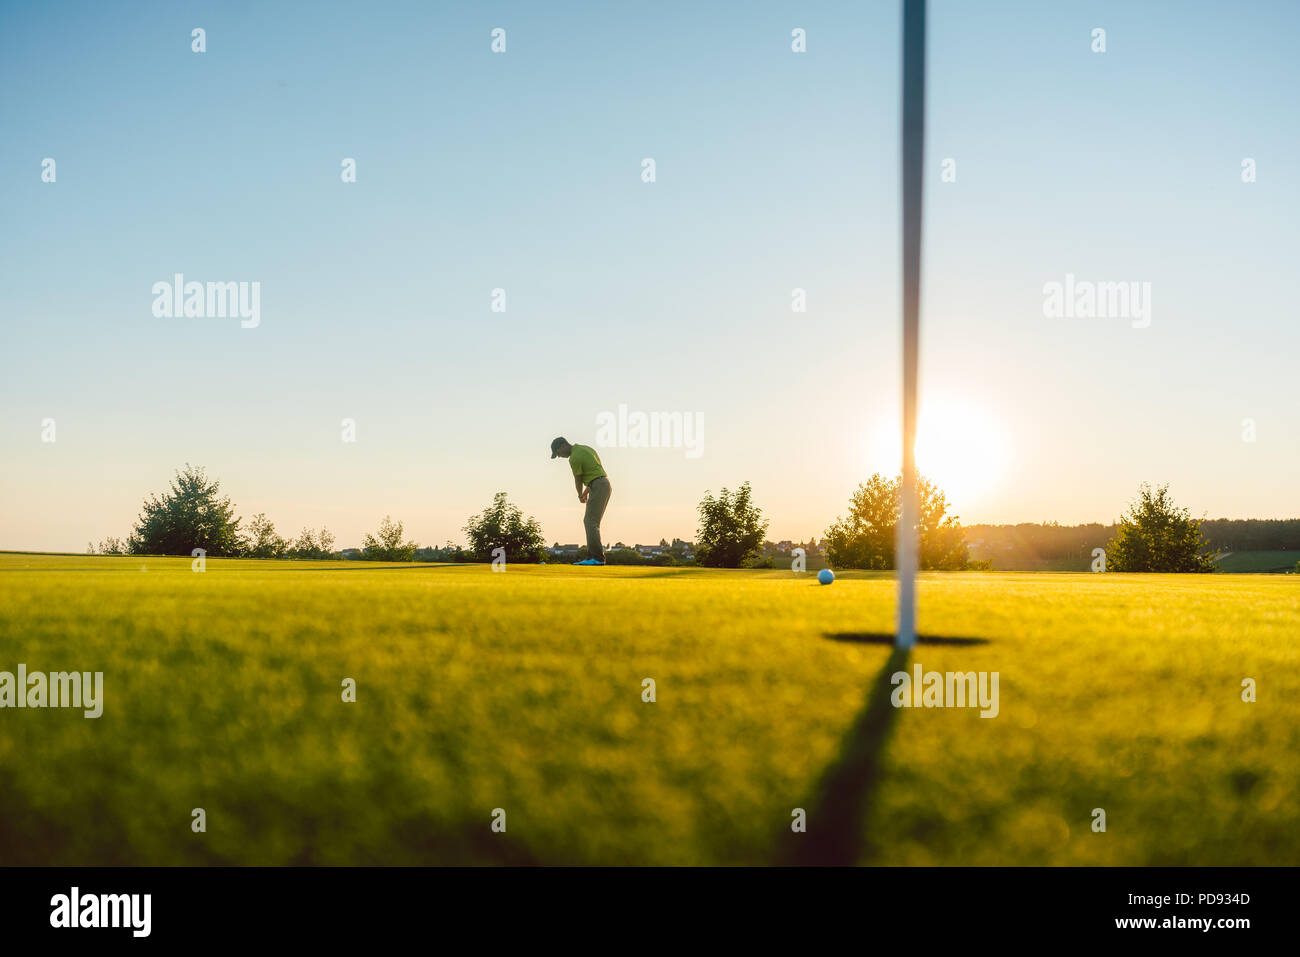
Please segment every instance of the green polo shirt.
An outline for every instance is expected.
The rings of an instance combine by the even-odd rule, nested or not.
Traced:
[[[573,445],[569,458],[571,469],[575,477],[581,480],[584,485],[589,485],[597,478],[606,477],[606,473],[601,464],[598,454],[590,447],[583,445]]]

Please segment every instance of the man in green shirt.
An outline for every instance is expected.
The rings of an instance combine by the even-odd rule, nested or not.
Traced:
[[[570,444],[564,437],[557,437],[551,444],[552,458],[561,457],[569,459],[579,502],[587,504],[584,519],[589,555],[587,559],[573,564],[581,565],[603,565],[605,556],[601,539],[600,524],[612,491],[608,477],[595,450],[588,446]]]

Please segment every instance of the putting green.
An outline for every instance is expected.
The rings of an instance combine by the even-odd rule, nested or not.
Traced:
[[[837,859],[906,864],[1291,864],[1300,856],[1300,577],[962,573],[921,576],[919,630],[935,639],[891,660],[893,580],[885,574],[843,572],[826,588],[810,573],[631,567],[388,565],[211,560],[200,575],[187,559],[0,554],[0,672],[103,672],[102,717],[73,708],[0,708],[0,863],[747,863]],[[999,708],[991,719],[972,708],[891,707],[889,674],[904,670],[998,673]],[[790,833],[795,808],[807,813],[807,834]],[[206,832],[191,830],[193,809],[205,810]],[[1105,833],[1091,830],[1096,808],[1106,811]],[[1242,702],[1242,680],[1250,678],[1258,700]],[[347,678],[356,680],[356,703],[342,701]],[[504,810],[505,833],[491,830],[495,808]]]

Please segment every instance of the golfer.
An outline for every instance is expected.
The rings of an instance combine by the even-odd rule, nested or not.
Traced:
[[[573,473],[579,502],[586,504],[584,519],[589,555],[587,559],[572,564],[580,565],[605,565],[605,558],[601,537],[600,524],[612,491],[608,477],[595,450],[588,446],[570,444],[564,437],[556,437],[551,444],[552,459],[558,456],[568,459]]]

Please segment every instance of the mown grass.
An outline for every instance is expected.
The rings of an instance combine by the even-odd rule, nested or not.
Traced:
[[[92,721],[73,710],[0,710],[0,864],[755,863],[801,859],[798,842],[812,836],[866,864],[1286,864],[1300,859],[1300,577],[965,573],[922,576],[920,630],[932,636],[983,639],[983,643],[918,645],[907,660],[928,670],[999,671],[1000,716],[984,720],[974,710],[870,708],[892,649],[870,636],[892,630],[893,580],[881,575],[845,573],[829,588],[789,572],[539,566],[393,566],[209,560],[205,574],[191,573],[189,560],[0,554],[0,669],[104,671],[104,716]],[[792,808],[809,809],[809,835],[789,834]],[[207,832],[191,832],[191,809],[206,809]],[[1242,703],[1241,681],[1255,678],[1259,701]],[[357,703],[341,701],[342,679],[357,680]],[[493,808],[506,809],[507,833],[490,830]],[[657,702],[642,702],[642,679],[657,682]],[[1096,807],[1107,811],[1106,833],[1089,828]],[[818,809],[850,807],[847,820]]]
[[[1261,572],[1283,573],[1294,571],[1300,561],[1300,550],[1273,550],[1269,551],[1246,551],[1230,553],[1216,562],[1216,571],[1234,573]]]

